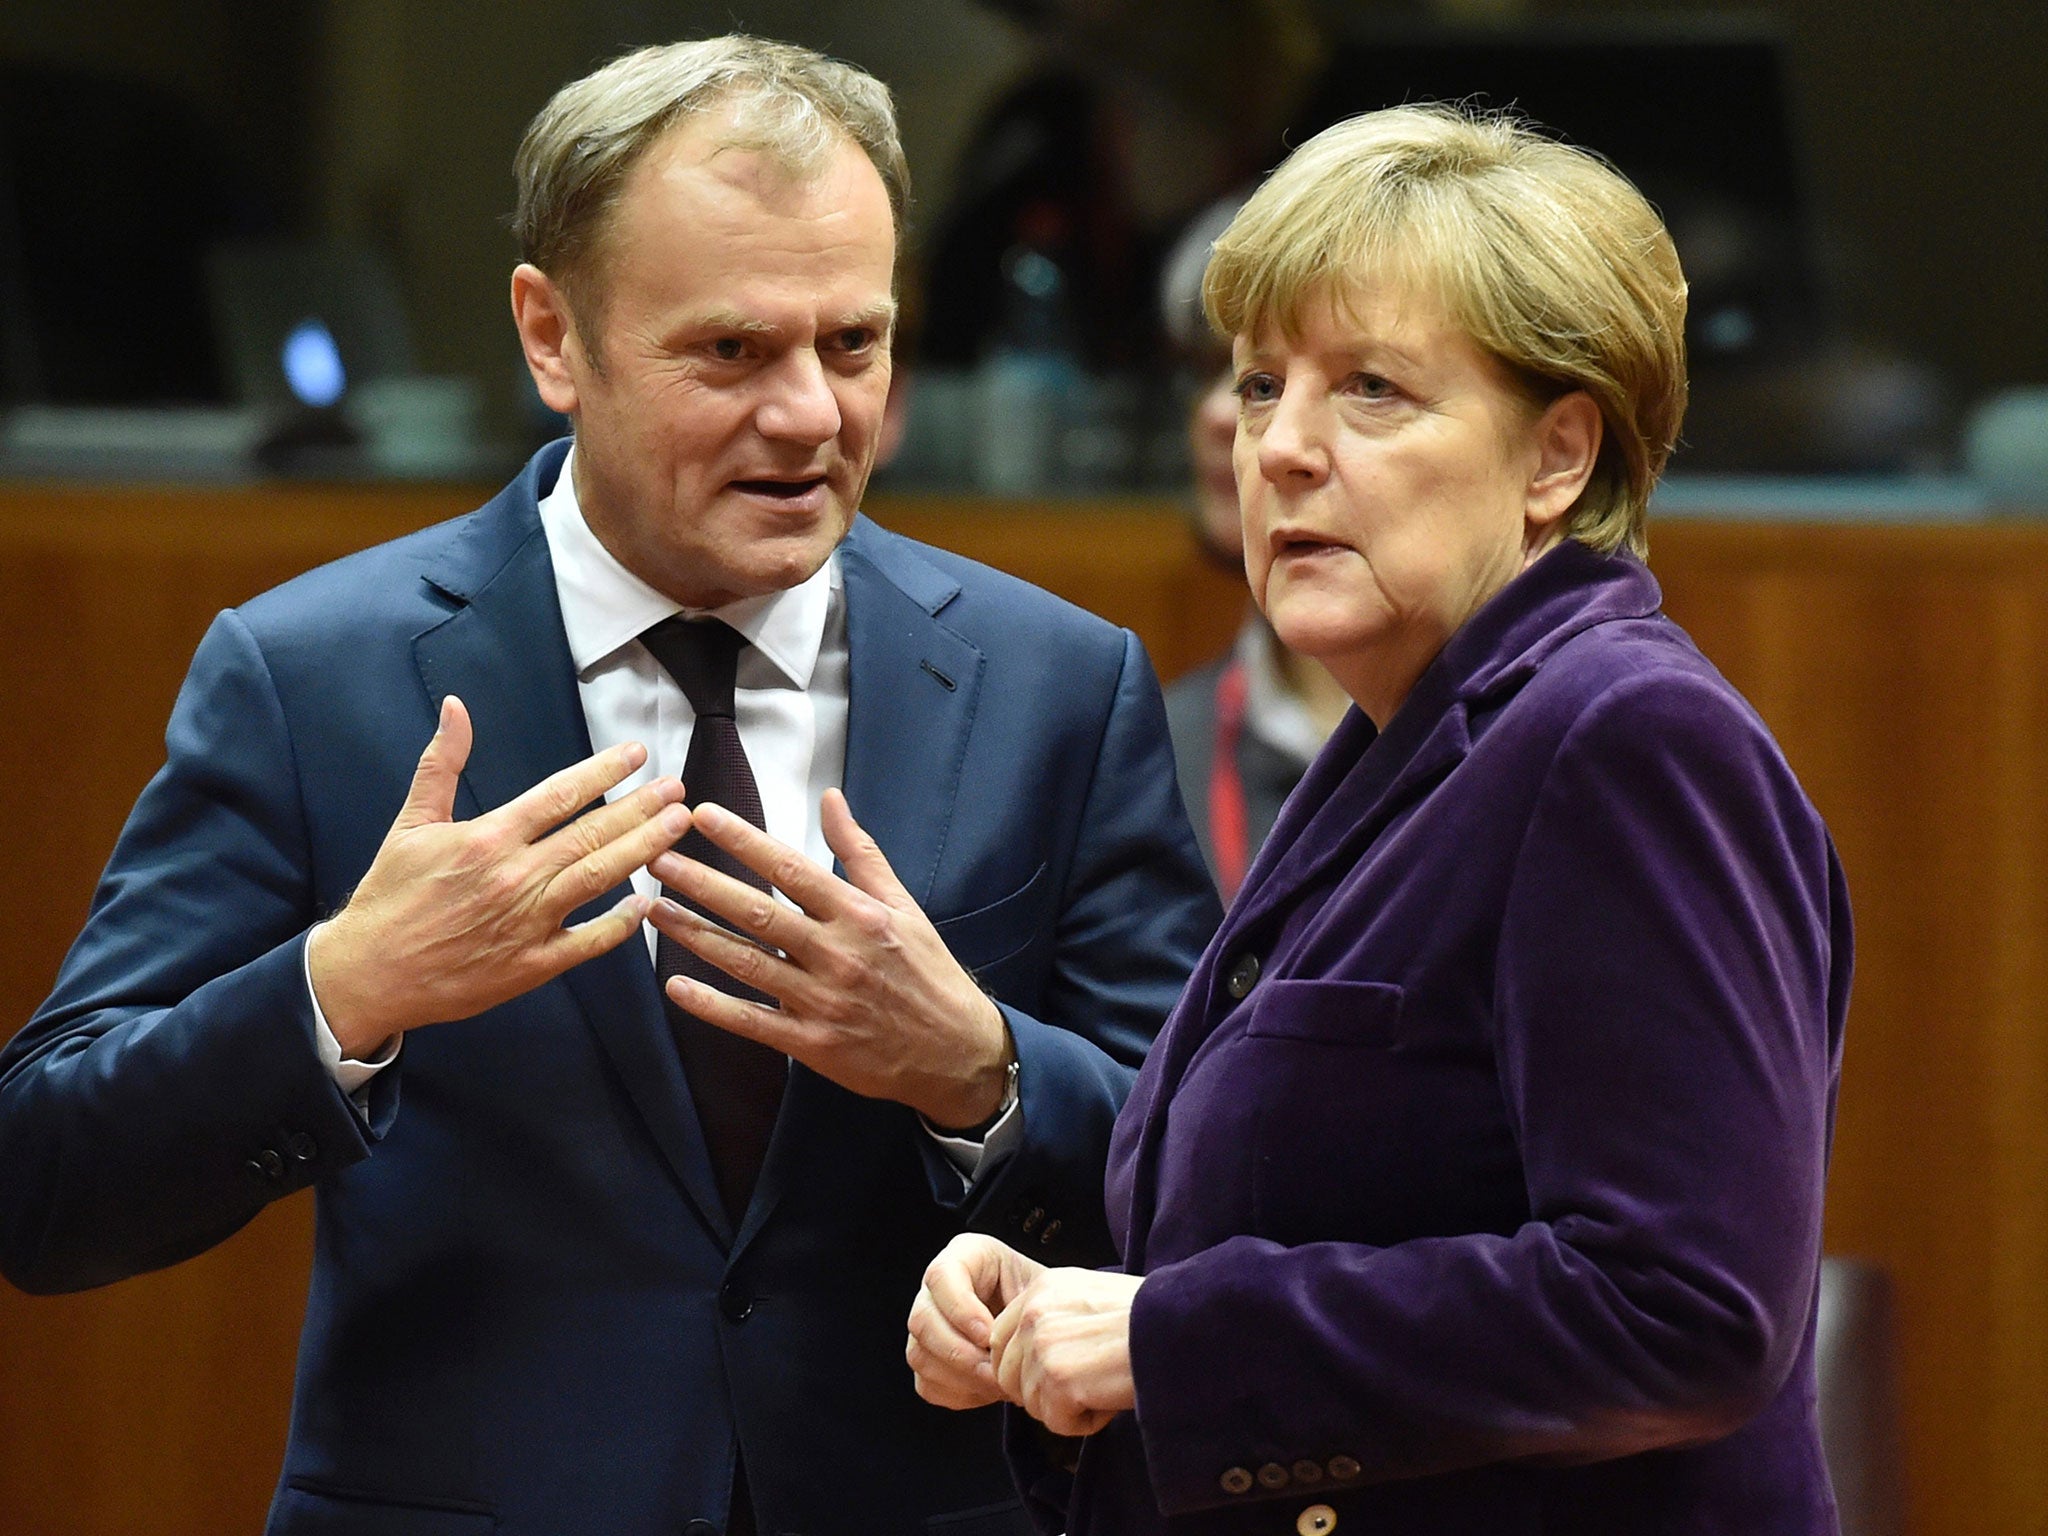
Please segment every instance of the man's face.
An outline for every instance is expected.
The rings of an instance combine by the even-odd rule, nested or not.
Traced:
[[[794,586],[815,573],[847,531],[872,468],[889,387],[894,233],[888,196],[878,173],[857,144],[844,140],[813,179],[799,179],[759,152],[720,147],[727,121],[719,114],[682,122],[634,165],[594,261],[598,302],[586,336],[562,304],[557,356],[537,356],[515,277],[515,305],[543,399],[576,422],[576,492],[591,530],[628,569],[687,607],[709,607]]]

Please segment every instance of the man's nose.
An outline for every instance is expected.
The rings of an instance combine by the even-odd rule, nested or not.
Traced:
[[[820,356],[813,350],[801,348],[792,351],[775,373],[757,415],[757,425],[764,437],[816,447],[835,438],[843,422],[838,400]]]

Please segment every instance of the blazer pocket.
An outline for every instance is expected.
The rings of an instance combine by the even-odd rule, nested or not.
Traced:
[[[274,1507],[269,1529],[273,1536],[489,1536],[498,1529],[496,1514],[487,1506],[452,1500],[408,1500],[383,1494],[345,1488],[305,1478],[289,1478]]]
[[[1406,991],[1392,983],[1336,979],[1276,978],[1259,984],[1254,991],[1245,1030],[1246,1038],[1297,1041],[1333,1046],[1385,1046],[1397,1040]]]
[[[1013,1501],[927,1518],[922,1525],[926,1536],[1037,1536],[1036,1528],[1021,1504]]]
[[[1002,963],[1030,945],[1040,935],[1052,891],[1048,868],[1042,862],[1020,888],[986,905],[959,915],[935,921],[934,926],[949,950],[962,965],[972,971]]]

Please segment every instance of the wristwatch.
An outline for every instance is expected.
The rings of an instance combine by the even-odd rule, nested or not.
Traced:
[[[981,1122],[971,1127],[960,1129],[933,1127],[942,1135],[949,1138],[971,1141],[981,1141],[1012,1110],[1019,1100],[1020,1066],[1012,1045],[1006,1066],[1003,1097],[995,1112]]]

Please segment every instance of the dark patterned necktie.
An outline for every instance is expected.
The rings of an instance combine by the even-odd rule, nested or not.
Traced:
[[[667,999],[666,981],[678,973],[738,997],[773,1006],[773,999],[736,981],[663,933],[657,935],[656,966],[666,1009],[727,1213],[736,1227],[741,1222],[765,1155],[787,1077],[787,1059],[779,1052],[706,1023]],[[719,620],[689,621],[678,615],[652,627],[640,639],[683,690],[696,716],[682,775],[689,807],[712,801],[766,830],[757,786],[733,717],[737,657],[746,640]],[[765,892],[770,883],[693,830],[676,845],[678,852]],[[666,887],[663,894],[701,913],[702,909]]]

